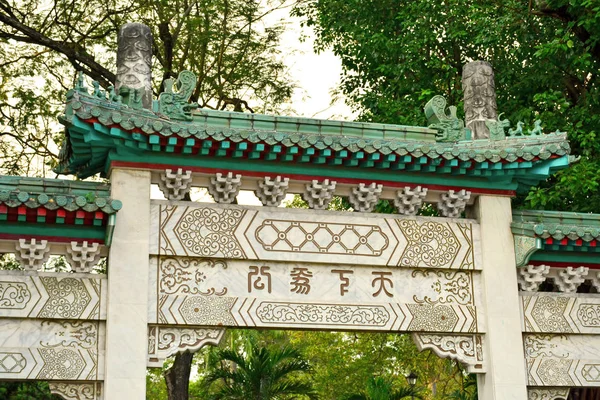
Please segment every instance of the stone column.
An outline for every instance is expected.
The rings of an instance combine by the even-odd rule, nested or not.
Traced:
[[[512,215],[510,197],[478,196],[475,212],[481,226],[481,246],[483,265],[482,276],[483,302],[483,310],[486,320],[485,347],[484,351],[487,373],[478,375],[478,398],[482,400],[527,400],[526,376],[517,281],[517,274],[513,241],[510,226]]]
[[[497,111],[494,74],[491,64],[485,61],[476,61],[465,64],[463,68],[462,85],[464,96],[464,107],[466,127],[472,131],[472,138],[479,139],[489,138],[490,134],[488,127],[486,125],[486,120],[497,120]]]
[[[141,103],[143,108],[152,109],[152,75],[151,71],[152,65],[152,35],[149,27],[139,23],[127,23],[120,28],[118,36],[117,63],[117,73],[115,85],[116,92],[121,94],[120,87],[126,87],[135,91],[141,96]]]
[[[113,169],[111,173],[111,197],[122,201],[124,207],[118,213],[111,247],[109,252],[105,376],[105,399],[141,400],[146,398],[146,369],[148,342],[148,296],[149,262],[150,200],[150,172],[122,169]]]

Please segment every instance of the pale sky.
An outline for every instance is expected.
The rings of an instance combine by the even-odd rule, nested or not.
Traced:
[[[354,120],[354,115],[349,107],[344,104],[343,99],[338,100],[335,104],[331,105],[332,98],[330,92],[340,84],[341,62],[330,50],[316,55],[313,50],[313,41],[311,28],[301,28],[299,18],[289,16],[290,9],[286,8],[274,12],[266,18],[265,24],[274,24],[282,20],[286,22],[286,28],[282,38],[280,47],[284,62],[290,69],[292,79],[299,86],[295,91],[292,98],[292,107],[299,116],[311,118],[347,120]],[[299,40],[304,33],[306,41]]]

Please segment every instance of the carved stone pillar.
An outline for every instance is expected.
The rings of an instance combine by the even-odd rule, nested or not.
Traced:
[[[490,137],[490,133],[485,121],[488,120],[498,121],[494,76],[492,67],[487,61],[475,61],[466,64],[463,69],[462,84],[464,95],[464,107],[466,127],[471,130],[473,139],[484,139]]]
[[[152,64],[152,35],[149,27],[139,23],[127,23],[120,28],[118,36],[117,63],[117,73],[115,85],[116,93],[122,95],[124,99],[128,99],[127,103],[141,104],[141,108],[152,109],[152,86],[151,88],[152,76],[151,72]]]
[[[512,235],[510,226],[512,215],[510,198],[484,195],[477,197],[474,212],[479,221],[481,230],[481,249],[483,265],[482,276],[483,303],[481,308],[484,310],[486,331],[483,344],[486,362],[489,367],[487,373],[478,375],[478,391],[479,399],[514,400],[527,398],[526,390],[527,376],[525,368],[521,327],[521,317],[517,284],[517,273]]]

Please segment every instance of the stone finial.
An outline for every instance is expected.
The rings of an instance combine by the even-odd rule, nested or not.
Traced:
[[[493,70],[491,64],[485,61],[474,61],[466,64],[463,68],[462,85],[464,96],[464,107],[466,127],[472,131],[472,137],[475,139],[485,139],[490,137],[490,132],[486,122],[487,120],[498,121],[494,76]]]
[[[47,260],[50,254],[50,247],[47,240],[35,241],[37,239],[33,238],[29,240],[25,239],[19,239],[16,243],[16,251],[15,256],[25,270],[38,270]]]
[[[264,206],[272,206],[276,207],[280,205],[282,200],[285,198],[289,183],[289,178],[282,178],[281,176],[277,176],[274,180],[269,177],[266,177],[262,180],[258,182],[258,189],[254,192]]]
[[[355,210],[361,212],[371,212],[378,202],[384,185],[373,183],[367,185],[360,183],[358,187],[352,188],[351,192],[349,196],[349,201]]]
[[[239,173],[234,176],[232,172],[229,172],[226,176],[220,173],[216,173],[215,177],[212,177],[208,186],[208,190],[210,194],[217,203],[226,204],[231,204],[236,198],[241,186],[241,179],[242,177]]]
[[[410,187],[406,187],[402,190],[399,190],[396,192],[396,196],[394,200],[394,204],[397,210],[400,215],[409,215],[413,216],[417,214],[422,205],[427,193],[428,189],[426,188],[421,188],[421,186],[417,186],[416,188],[412,189]]]
[[[438,210],[442,216],[446,217],[455,218],[459,217],[465,209],[467,203],[471,196],[471,192],[463,189],[457,192],[450,190],[446,193],[442,193],[440,196],[440,200],[437,205]]]
[[[313,179],[311,183],[305,185],[305,190],[302,195],[303,199],[308,203],[310,209],[315,209],[322,210],[326,209],[333,197],[337,183],[336,181],[330,181],[326,178],[323,182],[319,182]]]
[[[76,241],[72,241],[69,245],[67,245],[65,257],[67,261],[71,266],[73,271],[85,273],[91,272],[93,267],[97,264],[100,259],[100,248],[98,243],[89,243],[85,240],[80,246]]]
[[[179,167],[174,173],[171,169],[166,169],[165,172],[160,174],[160,180],[158,183],[159,188],[168,200],[182,200],[191,189],[192,175],[191,176],[192,171],[188,170],[184,171]]]
[[[137,105],[147,109],[152,109],[152,76],[151,72],[152,64],[152,44],[153,40],[150,28],[148,26],[138,23],[128,23],[121,26],[118,36],[117,63],[117,73],[115,85],[116,93],[123,96],[125,102],[131,105]]]

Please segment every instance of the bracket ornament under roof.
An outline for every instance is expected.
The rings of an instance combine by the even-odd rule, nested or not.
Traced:
[[[358,186],[352,189],[348,199],[354,209],[360,212],[371,212],[378,202],[383,188],[381,184],[372,183],[368,186],[361,182]]]
[[[308,204],[311,209],[325,210],[333,197],[336,188],[337,182],[326,179],[321,182],[314,180],[310,183],[305,185],[305,190],[302,197]]]
[[[568,293],[575,293],[580,284],[584,282],[587,275],[589,271],[589,268],[581,266],[576,268],[570,266],[565,269],[561,270],[556,277],[554,277],[556,286],[558,287],[561,292]]]
[[[98,243],[89,243],[85,240],[80,246],[77,242],[73,241],[67,245],[65,257],[68,263],[70,264],[73,271],[85,273],[91,272],[93,267],[97,264],[100,258],[100,248]]]
[[[416,188],[412,189],[409,187],[405,187],[402,191],[398,190],[395,197],[394,202],[396,209],[400,215],[405,215],[412,216],[416,215],[419,210],[420,209],[427,194],[428,188],[421,188],[421,186],[417,186]]]
[[[165,359],[170,356],[187,351],[194,353],[206,345],[212,345],[217,346],[220,342],[225,332],[225,329],[213,328],[178,328],[163,326],[150,326],[148,338],[148,361],[147,365],[150,367],[162,367]]]
[[[15,244],[16,250],[15,257],[22,267],[26,270],[39,270],[47,260],[50,254],[50,247],[47,240],[35,241],[37,239],[33,238],[29,240],[25,239],[19,239]]]
[[[485,373],[483,353],[483,336],[478,334],[470,335],[436,334],[413,333],[412,337],[419,350],[430,349],[437,355],[442,358],[449,358],[460,362],[466,369],[470,373]]]
[[[445,217],[456,218],[460,216],[464,211],[467,203],[471,196],[471,192],[463,189],[457,192],[450,190],[446,193],[442,193],[440,196],[440,200],[437,204],[437,208],[441,215]]]
[[[233,203],[240,189],[242,175],[238,174],[234,177],[232,172],[229,172],[226,176],[220,173],[216,173],[216,176],[211,178],[208,186],[208,190],[210,194],[217,203],[224,204],[229,204]]]
[[[538,238],[518,235],[513,235],[514,241],[516,267],[522,267],[526,265],[529,261],[530,257],[538,250],[542,248],[542,240]]]
[[[191,189],[192,175],[191,176],[192,171],[188,170],[184,171],[179,167],[175,173],[170,169],[166,169],[165,172],[160,174],[160,180],[158,183],[159,188],[168,200],[182,200]]]
[[[528,265],[527,267],[519,269],[518,277],[518,281],[521,291],[538,291],[540,284],[545,281],[550,271],[550,267],[546,265]]]
[[[264,179],[258,182],[258,189],[254,192],[264,206],[269,206],[276,207],[280,205],[282,200],[285,198],[289,183],[289,178],[282,178],[281,176],[277,176],[274,180],[267,176]]]

